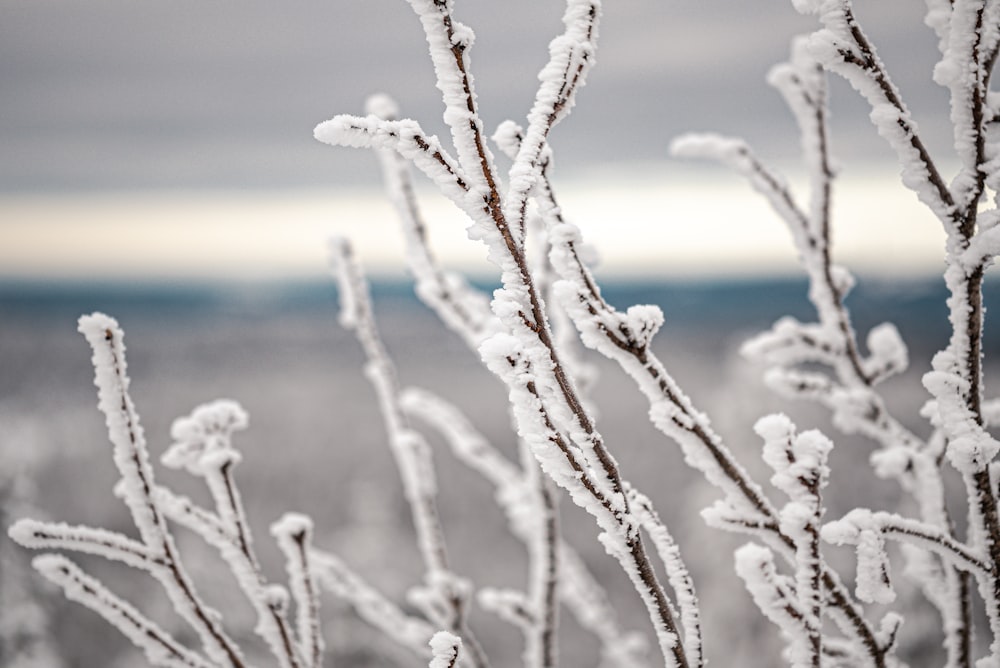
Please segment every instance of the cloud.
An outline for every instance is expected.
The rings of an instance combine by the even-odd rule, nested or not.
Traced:
[[[419,24],[403,0],[301,0],[291,3],[251,0],[219,4],[192,0],[129,2],[122,0],[41,0],[4,5],[0,25],[0,146],[0,189],[10,192],[76,189],[294,187],[371,181],[378,177],[372,162],[355,153],[314,146],[311,127],[338,112],[359,111],[367,94],[390,91],[425,127],[443,134],[440,104]],[[635,0],[606,6],[598,64],[572,118],[554,133],[561,168],[605,162],[660,159],[671,136],[684,131],[713,129],[747,135],[756,143],[773,143],[777,155],[793,155],[795,131],[762,77],[771,64],[785,55],[790,37],[811,25],[784,1],[717,0],[713,2]],[[560,29],[560,3],[514,0],[498,3],[458,1],[455,14],[478,32],[471,58],[487,125],[527,112],[549,40]],[[933,52],[933,37],[920,23],[921,3],[879,2],[861,12],[875,36],[886,44],[889,64],[902,66],[904,83],[927,82],[933,57],[915,57],[918,43]],[[869,146],[874,135],[855,107],[840,137],[849,152]],[[921,109],[925,87],[906,86]],[[931,122],[946,115],[926,108]]]

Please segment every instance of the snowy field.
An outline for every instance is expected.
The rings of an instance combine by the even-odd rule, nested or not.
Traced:
[[[284,576],[266,527],[288,510],[306,512],[317,521],[317,545],[334,552],[398,602],[421,572],[406,508],[356,341],[336,323],[336,291],[332,284],[227,285],[171,287],[112,284],[77,286],[8,283],[0,286],[0,448],[7,471],[25,466],[36,485],[29,495],[43,517],[131,532],[131,520],[110,489],[116,477],[93,389],[88,347],[74,328],[78,314],[100,309],[116,316],[125,329],[133,394],[155,457],[167,449],[171,421],[201,403],[220,397],[236,398],[250,413],[250,429],[236,436],[245,459],[237,472],[260,551],[272,580]],[[814,407],[785,405],[762,388],[756,371],[737,356],[739,341],[787,313],[810,318],[804,282],[752,281],[611,284],[606,293],[618,307],[651,300],[662,305],[667,318],[658,349],[671,371],[758,479],[766,479],[751,425],[764,412],[784,407],[802,428],[829,426],[825,415]],[[732,550],[744,541],[706,529],[696,513],[715,500],[715,493],[683,464],[677,450],[647,424],[644,402],[621,372],[595,359],[602,373],[594,395],[601,430],[627,477],[652,496],[689,560],[703,603],[709,657],[738,656],[740,666],[768,665],[766,657],[775,655],[776,632],[757,614],[732,569]],[[404,386],[426,386],[457,404],[499,448],[515,456],[503,388],[415,299],[405,283],[380,283],[375,293],[377,316]],[[434,441],[442,514],[456,570],[481,586],[523,586],[527,562],[522,545],[509,536],[487,484],[454,460],[442,442]],[[918,379],[932,350],[943,345],[947,330],[942,287],[935,281],[911,281],[895,288],[881,282],[863,283],[850,300],[860,332],[886,318],[896,321],[912,351],[913,369],[886,391],[900,414],[913,416],[925,396]],[[45,598],[58,653],[74,667],[144,665],[120,637],[95,615],[54,595]],[[873,477],[866,462],[871,445],[839,436],[832,462],[831,517],[856,505],[895,507],[898,491]],[[323,599],[331,661],[338,666],[413,665],[412,657],[392,647],[329,596]],[[562,504],[565,531],[619,606],[626,627],[648,633],[648,621],[619,569],[596,542],[593,522],[565,500]],[[252,647],[253,614],[204,546],[183,533],[180,545],[192,555],[191,571]],[[148,579],[126,568],[83,559],[86,566],[169,628],[168,606]],[[477,610],[471,621],[497,667],[517,660],[521,640],[514,629]],[[568,615],[563,615],[563,666],[595,666],[596,642],[582,634]],[[906,653],[918,667],[937,654],[937,635],[921,646],[921,625],[939,622],[909,614],[904,628]],[[158,475],[187,494],[202,494],[187,478],[158,468]],[[0,547],[6,568],[15,570],[24,555],[3,536]],[[834,564],[841,556],[851,578],[853,554],[829,547]],[[998,348],[996,336],[986,339],[987,355]]]

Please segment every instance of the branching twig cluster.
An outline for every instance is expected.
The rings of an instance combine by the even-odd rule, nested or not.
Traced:
[[[942,58],[933,77],[950,91],[958,175],[946,182],[892,80],[854,15],[850,0],[793,0],[798,11],[817,15],[822,28],[794,42],[789,62],[773,68],[769,81],[784,98],[799,128],[810,201],[803,207],[784,178],[741,140],[703,134],[680,137],[671,148],[676,156],[713,158],[744,176],[787,226],[809,282],[816,322],[784,318],[746,344],[743,352],[767,365],[767,385],[789,398],[814,401],[830,409],[836,429],[865,436],[877,445],[871,461],[878,476],[896,481],[915,501],[917,517],[859,507],[838,520],[826,521],[823,491],[832,478],[827,458],[834,442],[816,430],[801,431],[783,414],[764,416],[755,425],[774,487],[786,500],[780,505],[749,474],[669,372],[651,345],[666,316],[655,306],[639,305],[620,311],[606,301],[584,257],[582,233],[568,220],[556,198],[548,136],[570,111],[594,61],[601,6],[599,0],[567,0],[563,33],[554,39],[524,126],[505,121],[491,139],[512,165],[502,172],[489,146],[468,61],[474,33],[455,19],[452,0],[408,0],[423,27],[444,105],[451,146],[428,134],[384,95],[370,99],[366,116],[340,115],[316,127],[316,138],[328,144],[376,150],[390,197],[398,212],[417,293],[506,386],[517,439],[517,458],[506,456],[448,401],[423,389],[402,389],[376,326],[365,279],[346,240],[332,243],[343,323],[362,345],[411,514],[424,567],[424,580],[408,596],[419,616],[390,601],[333,554],[313,547],[312,524],[304,515],[287,515],[271,529],[287,562],[289,590],[266,581],[259,567],[233,471],[240,458],[231,434],[247,425],[244,411],[232,402],[209,403],[177,423],[163,463],[204,478],[215,508],[203,508],[155,483],[137,414],[129,398],[121,331],[112,319],[96,314],[80,321],[93,350],[100,399],[122,480],[117,490],[132,514],[140,539],[101,529],[23,520],[11,532],[24,546],[92,553],[144,570],[160,582],[183,619],[196,631],[202,648],[189,649],[62,555],[44,555],[34,563],[47,577],[112,622],[159,666],[247,666],[247,659],[197,593],[181,562],[168,521],[188,528],[217,549],[257,614],[257,629],[277,664],[286,668],[318,668],[322,663],[318,594],[320,585],[349,602],[361,617],[434,668],[490,665],[467,620],[474,602],[521,629],[526,667],[549,668],[558,663],[558,623],[562,606],[599,640],[605,665],[645,666],[643,636],[623,630],[603,590],[559,531],[558,488],[594,518],[604,550],[618,562],[646,608],[665,667],[705,666],[705,640],[695,585],[677,545],[648,497],[628,483],[599,430],[586,393],[595,376],[577,343],[604,355],[632,378],[648,405],[650,421],[721,496],[703,515],[710,525],[753,538],[736,552],[736,569],[761,613],[776,625],[788,645],[784,656],[792,666],[896,666],[901,615],[892,611],[873,621],[865,603],[891,604],[895,599],[887,540],[904,543],[909,572],[941,615],[947,667],[970,667],[975,662],[973,596],[977,590],[988,619],[989,649],[976,666],[1000,664],[1000,520],[995,458],[1000,445],[988,429],[1000,416],[1000,403],[983,399],[983,275],[1000,249],[997,221],[1000,162],[990,127],[1000,116],[988,82],[1000,48],[1000,3],[995,0],[928,0],[928,23],[938,34]],[[870,102],[871,120],[899,157],[903,181],[939,219],[947,236],[945,259],[952,337],[925,377],[927,437],[893,414],[880,384],[908,367],[908,351],[893,324],[878,325],[860,343],[845,301],[855,279],[835,261],[832,247],[834,170],[830,156],[826,73],[840,74]],[[452,570],[439,514],[430,448],[414,423],[439,431],[456,457],[488,481],[513,533],[526,546],[531,568],[524,590],[476,588]],[[440,265],[432,251],[412,183],[411,165],[469,217],[469,235],[484,242],[501,280],[491,299]],[[942,468],[947,461],[964,483],[968,529],[961,535],[947,503]],[[856,547],[857,571],[853,594],[824,556],[824,543]]]

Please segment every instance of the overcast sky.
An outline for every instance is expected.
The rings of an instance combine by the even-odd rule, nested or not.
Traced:
[[[353,237],[370,268],[397,273],[402,263],[395,217],[382,195],[375,158],[361,151],[323,146],[311,137],[314,126],[340,112],[361,112],[366,96],[387,91],[427,130],[448,138],[420,23],[403,0],[0,0],[0,277],[173,279],[324,275],[324,240],[331,231]],[[605,4],[597,62],[571,116],[552,133],[557,162],[553,176],[567,213],[603,250],[609,272],[660,275],[795,271],[795,259],[785,231],[750,188],[722,168],[667,160],[671,138],[690,130],[742,135],[765,157],[795,173],[798,135],[789,113],[764,81],[769,68],[786,58],[792,36],[816,29],[815,18],[797,15],[789,0],[609,0]],[[842,81],[832,81],[834,156],[844,169],[834,215],[837,258],[871,272],[939,271],[942,244],[940,228],[898,184],[894,159],[867,119],[868,108]],[[471,56],[483,118],[489,131],[506,118],[522,120],[531,103],[550,39],[561,31],[562,0],[455,0],[455,16],[477,33]],[[947,168],[950,137],[946,94],[929,81],[938,50],[918,0],[856,0],[856,11],[923,129],[924,140]],[[468,243],[455,210],[429,198],[431,235],[449,265],[483,271],[481,245]]]
[[[441,134],[441,108],[419,23],[404,0],[239,0],[231,3],[193,0],[0,0],[0,191],[314,187],[376,180],[374,160],[360,153],[320,146],[311,137],[313,125],[335,114],[361,110],[365,96],[383,90],[399,98],[405,112]],[[763,81],[769,67],[786,56],[790,37],[813,27],[814,18],[798,16],[788,0],[620,0],[606,3],[597,65],[572,117],[553,134],[560,168],[564,174],[598,165],[665,159],[669,138],[688,130],[716,130],[750,137],[766,155],[793,156],[795,131],[777,96]],[[559,31],[563,3],[555,0],[456,0],[455,16],[475,29],[477,39],[471,55],[483,113],[490,129],[506,117],[522,118],[529,106],[549,39]],[[928,80],[935,52],[930,31],[921,24],[924,3],[913,0],[861,0],[857,9],[919,118],[929,127],[947,114],[946,99]],[[850,160],[889,158],[851,92],[840,84],[834,91],[839,155]]]

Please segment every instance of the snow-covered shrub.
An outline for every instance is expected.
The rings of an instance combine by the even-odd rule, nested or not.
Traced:
[[[603,548],[622,568],[646,609],[664,666],[704,666],[706,646],[725,630],[703,630],[695,582],[684,564],[706,546],[677,544],[648,497],[630,483],[599,430],[587,392],[594,378],[579,342],[617,364],[633,379],[654,425],[719,494],[703,515],[710,526],[751,537],[736,553],[735,568],[763,616],[774,623],[787,645],[784,657],[792,666],[895,666],[904,610],[896,610],[888,541],[902,542],[909,573],[939,614],[947,666],[1000,666],[1000,516],[994,459],[1000,446],[987,429],[1000,417],[997,402],[983,399],[983,275],[1000,248],[996,227],[998,163],[989,130],[1000,114],[988,86],[1000,44],[1000,1],[928,0],[927,23],[937,32],[942,56],[934,80],[950,91],[958,174],[947,183],[847,0],[796,0],[795,9],[817,16],[822,28],[793,42],[789,62],[775,67],[770,78],[798,122],[811,200],[803,207],[781,177],[740,140],[710,135],[688,135],[673,142],[675,156],[715,158],[745,176],[786,223],[808,278],[815,322],[783,318],[745,345],[744,353],[765,363],[768,386],[790,399],[812,400],[829,409],[836,429],[865,436],[879,447],[870,459],[877,475],[912,496],[913,515],[860,507],[833,521],[825,517],[824,488],[839,474],[827,460],[834,443],[830,436],[797,426],[783,414],[763,415],[755,426],[777,499],[752,477],[674,379],[651,345],[666,316],[656,307],[639,304],[621,312],[605,301],[587,263],[581,233],[565,216],[552,190],[549,133],[569,114],[595,60],[601,6],[597,0],[570,0],[524,126],[504,122],[491,138],[512,165],[501,172],[482,124],[468,59],[474,33],[455,19],[451,0],[409,0],[426,34],[451,136],[450,147],[401,114],[389,97],[373,97],[366,116],[340,115],[316,127],[316,138],[331,145],[373,148],[382,162],[388,192],[399,213],[417,293],[506,386],[520,450],[515,461],[501,453],[448,401],[425,390],[402,388],[377,329],[365,280],[346,240],[331,243],[343,326],[355,333],[365,355],[417,536],[424,576],[404,607],[384,596],[333,554],[313,546],[312,523],[303,515],[288,514],[271,529],[287,564],[288,588],[267,582],[258,563],[233,471],[241,459],[232,437],[248,420],[240,406],[226,400],[202,406],[174,425],[175,442],[162,462],[204,479],[215,507],[206,509],[155,482],[139,419],[129,395],[122,333],[114,319],[98,314],[82,318],[80,328],[93,348],[97,387],[122,481],[116,490],[130,510],[140,539],[101,529],[25,520],[10,533],[26,547],[91,552],[143,570],[161,583],[181,617],[197,632],[200,649],[183,644],[61,554],[37,557],[36,569],[117,626],[158,666],[247,666],[247,655],[196,592],[172,535],[171,523],[187,527],[217,549],[257,614],[257,631],[280,666],[319,668],[323,659],[318,591],[322,588],[349,602],[361,617],[430,666],[488,666],[488,659],[470,627],[468,612],[476,603],[522,631],[524,665],[540,667],[558,663],[557,626],[563,608],[599,639],[604,665],[646,666],[642,633],[624,630],[600,585],[559,531],[557,498],[564,493],[595,520]],[[908,352],[894,325],[880,324],[860,344],[844,300],[855,279],[834,261],[830,240],[833,181],[827,122],[827,72],[845,77],[871,105],[871,120],[899,157],[903,181],[943,224],[952,337],[924,377],[926,438],[893,415],[878,385],[908,367]],[[437,483],[422,425],[440,433],[459,459],[486,478],[531,563],[524,590],[476,588],[452,568],[437,507]],[[490,298],[438,264],[430,248],[410,179],[413,165],[469,218],[469,236],[485,244],[502,284]],[[853,593],[827,559],[828,544],[855,546],[857,570]],[[944,467],[955,470],[964,486],[964,509],[946,504]],[[985,650],[973,644],[978,604],[983,605]]]

